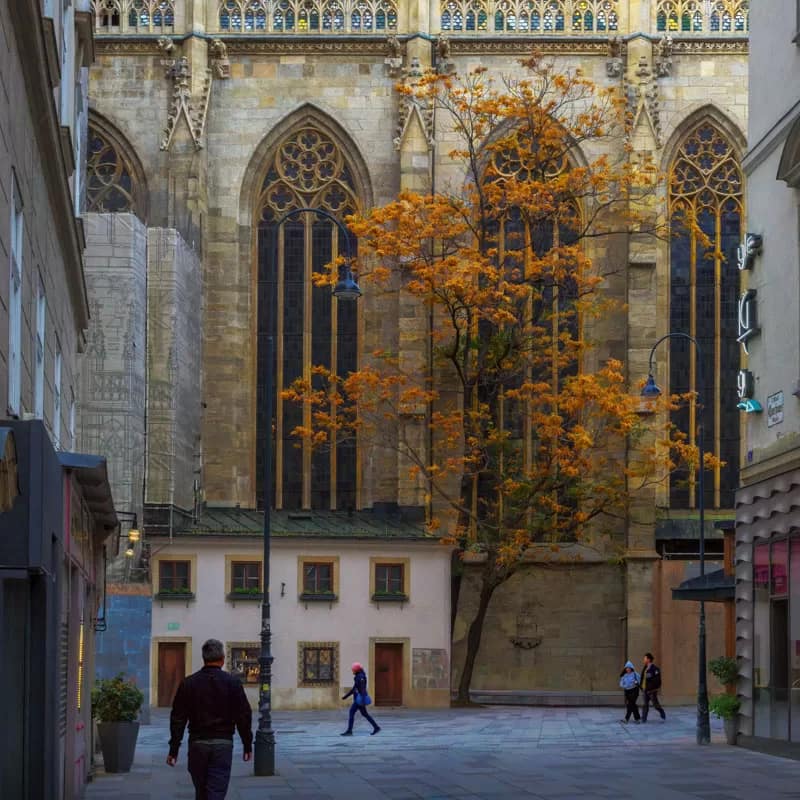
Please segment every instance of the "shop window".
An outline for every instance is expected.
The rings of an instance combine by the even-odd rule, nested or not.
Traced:
[[[790,541],[790,570],[789,621],[790,625],[789,638],[790,734],[792,742],[800,743],[800,535],[794,535]]]
[[[307,642],[299,642],[298,647],[298,686],[337,686],[338,643],[328,642],[317,643]]]
[[[246,685],[258,685],[260,673],[259,657],[260,653],[260,644],[255,642],[237,643],[228,643],[228,670]]]
[[[754,545],[753,561],[754,614],[753,627],[754,666],[753,671],[754,732],[756,736],[769,737],[770,701],[769,685],[770,665],[770,641],[769,574],[769,544],[765,542]]]

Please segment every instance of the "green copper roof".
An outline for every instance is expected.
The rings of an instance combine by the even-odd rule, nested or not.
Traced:
[[[398,516],[384,516],[375,514],[369,510],[357,512],[315,511],[282,511],[271,512],[271,535],[275,537],[308,537],[331,538],[426,540],[435,542],[439,540],[437,536],[428,534],[422,524],[405,520]],[[174,535],[221,536],[260,536],[263,531],[263,511],[213,507],[206,509],[196,522],[177,530]]]

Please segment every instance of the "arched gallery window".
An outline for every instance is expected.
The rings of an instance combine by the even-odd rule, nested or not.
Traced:
[[[337,227],[319,215],[304,213],[291,217],[276,229],[276,224],[289,210],[304,207],[324,209],[340,219],[356,211],[358,204],[353,174],[337,144],[318,128],[307,126],[289,135],[278,144],[264,178],[256,210],[258,229],[258,281],[257,454],[262,452],[267,423],[262,410],[268,368],[272,371],[275,390],[275,507],[286,509],[350,509],[356,505],[356,446],[352,440],[333,442],[329,449],[312,450],[291,433],[299,425],[311,426],[310,409],[280,399],[280,392],[300,377],[312,381],[312,365],[322,365],[343,376],[357,368],[357,311],[350,305],[340,314],[338,300],[332,296],[330,287],[313,286],[312,276],[344,251],[345,244]],[[263,503],[263,464],[256,460],[257,503]],[[266,364],[264,337],[274,337],[274,364]],[[355,239],[351,239],[351,249],[355,255]]]
[[[88,211],[100,213],[131,212],[144,219],[144,210],[140,199],[143,189],[136,177],[136,171],[121,147],[110,132],[106,130],[96,120],[89,122],[86,190]]]
[[[749,30],[749,0],[658,0],[656,8],[656,27],[658,32],[682,34],[699,33],[724,34],[746,34]]]
[[[706,449],[725,461],[725,466],[714,470],[713,479],[706,482],[705,503],[708,508],[733,508],[739,464],[740,434],[740,413],[737,409],[737,376],[740,360],[737,338],[737,305],[739,278],[735,254],[742,232],[743,190],[741,168],[733,145],[711,122],[699,124],[685,137],[670,168],[669,203],[673,228],[670,246],[670,331],[688,333],[697,339],[703,353],[703,363],[698,365],[692,343],[676,339],[670,340],[670,391],[674,393],[699,392],[701,396]],[[697,504],[695,486],[687,474],[673,476],[670,489],[670,504],[677,508],[694,508]],[[680,431],[689,432],[693,443],[697,420],[694,408],[689,406],[675,413],[672,419]],[[694,219],[708,240],[707,245],[684,221],[687,216]]]

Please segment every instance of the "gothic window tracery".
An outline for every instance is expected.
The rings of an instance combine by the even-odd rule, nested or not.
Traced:
[[[746,34],[749,30],[749,0],[658,0],[656,11],[656,27],[658,32],[681,34],[705,33],[716,34]]]
[[[359,205],[352,171],[344,155],[330,136],[309,124],[281,140],[266,171],[256,208],[258,231],[258,324],[259,338],[257,384],[259,399],[265,392],[267,369],[272,371],[275,390],[275,507],[289,509],[343,509],[356,507],[356,450],[354,441],[333,441],[329,450],[311,450],[307,443],[300,445],[292,433],[298,425],[310,425],[310,411],[280,397],[280,393],[299,377],[313,382],[312,366],[323,365],[342,376],[357,368],[357,312],[349,307],[341,314],[329,287],[313,286],[312,275],[347,250],[341,231],[330,221],[311,212],[292,216],[278,227],[277,223],[290,209],[320,208],[340,219],[356,211]],[[262,452],[266,422],[258,399],[257,452]],[[272,335],[275,346],[273,365],[267,365],[263,337]],[[263,465],[257,464],[256,480],[259,503],[263,494]],[[357,243],[350,239],[352,251]]]
[[[519,443],[523,459],[528,466],[533,462],[536,450],[536,432],[530,423],[531,411],[519,405],[525,401],[509,399],[504,392],[525,382],[539,381],[560,383],[563,378],[574,373],[577,368],[574,348],[580,338],[581,320],[576,307],[579,281],[576,274],[568,269],[558,275],[534,263],[558,248],[576,244],[582,218],[580,204],[570,197],[554,199],[556,211],[540,212],[533,208],[522,209],[505,203],[506,183],[513,195],[520,182],[539,182],[546,184],[571,168],[567,152],[553,152],[549,161],[537,157],[532,160],[523,153],[496,151],[487,166],[486,181],[493,184],[491,205],[501,210],[490,245],[496,250],[498,260],[509,280],[529,285],[528,296],[520,300],[518,319],[525,322],[526,335],[538,340],[543,337],[553,343],[549,352],[543,348],[540,357],[524,358],[524,373],[512,375],[504,382],[498,404],[497,424],[507,430],[510,439]],[[568,264],[569,254],[562,248],[559,261]],[[526,138],[520,137],[519,143],[524,144]]]
[[[618,30],[618,0],[440,0],[440,26],[442,31],[461,32],[489,31],[511,33],[527,33],[548,35],[593,32],[612,32]]]
[[[362,33],[379,33],[397,30],[397,9],[396,0],[224,0],[220,3],[218,19],[219,30],[246,33],[332,33],[339,32]]]
[[[677,394],[699,391],[703,408],[685,407],[673,414],[673,420],[679,431],[688,432],[693,444],[700,413],[704,425],[706,450],[724,461],[726,466],[715,468],[706,489],[706,506],[710,508],[732,508],[738,472],[740,422],[737,407],[737,376],[740,359],[737,338],[737,303],[740,281],[734,253],[741,238],[743,206],[743,178],[737,155],[730,141],[711,123],[707,121],[699,124],[685,137],[672,164],[669,183],[669,206],[673,229],[670,245],[670,330],[685,332],[696,338],[702,349],[703,363],[698,365],[694,347],[688,342],[676,339],[670,341],[670,393]],[[670,488],[671,504],[675,507],[697,507],[697,498],[692,476],[683,474],[673,477]],[[692,220],[707,238],[705,243],[687,219]]]
[[[169,33],[175,30],[175,0],[92,0],[92,9],[95,21],[95,28],[98,33]]]
[[[140,188],[137,184],[133,167],[122,151],[108,134],[90,122],[88,134],[87,178],[86,182],[87,204],[87,211],[101,213],[130,212],[143,217],[138,197]]]

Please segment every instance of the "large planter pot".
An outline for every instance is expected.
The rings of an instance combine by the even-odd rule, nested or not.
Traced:
[[[97,724],[98,733],[106,772],[111,773],[129,772],[133,763],[139,727],[139,722],[106,722]]]
[[[736,717],[726,718],[723,721],[724,730],[726,738],[727,744],[732,745],[737,745],[737,735],[738,721]]]

